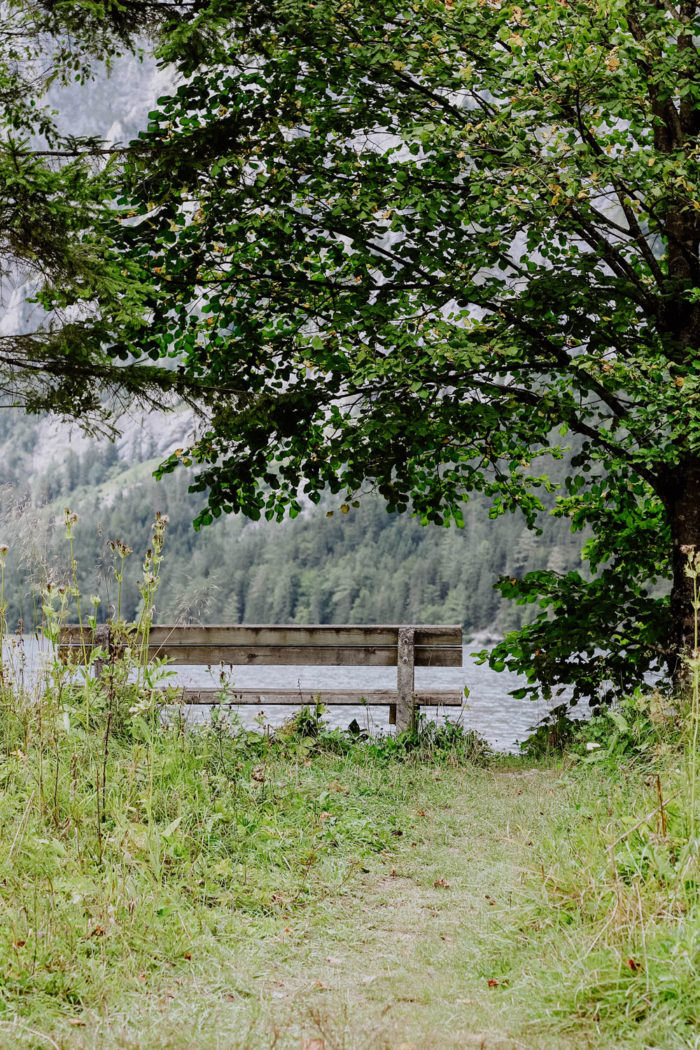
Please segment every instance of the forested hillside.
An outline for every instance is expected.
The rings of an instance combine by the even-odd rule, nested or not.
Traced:
[[[151,476],[173,423],[133,431],[120,445],[105,442],[41,448],[41,422],[7,411],[0,415],[0,442],[2,446],[3,536],[10,547],[7,564],[8,619],[13,625],[21,614],[26,627],[40,617],[40,606],[32,594],[41,579],[68,580],[69,554],[62,523],[66,506],[79,514],[75,546],[82,592],[101,596],[101,614],[110,613],[116,592],[109,540],[117,538],[134,548],[124,582],[122,612],[131,617],[138,606],[140,561],[148,543],[154,512],[158,509],[170,517],[162,583],[157,598],[157,618],[232,622],[462,622],[468,633],[490,629],[497,633],[519,624],[532,609],[503,602],[492,587],[498,574],[548,567],[562,571],[579,564],[580,536],[571,536],[566,521],[545,520],[542,537],[527,531],[521,518],[510,514],[492,521],[485,501],[477,497],[466,508],[464,529],[425,526],[405,515],[388,515],[382,502],[370,495],[344,515],[336,503],[308,508],[298,519],[280,524],[225,517],[198,533],[191,526],[202,499],[187,492],[187,475],[178,473],[157,484]]]

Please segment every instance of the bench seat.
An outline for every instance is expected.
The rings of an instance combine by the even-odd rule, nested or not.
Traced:
[[[165,659],[170,665],[220,667],[253,666],[394,666],[398,669],[396,690],[274,689],[199,688],[181,687],[180,698],[186,704],[308,705],[319,701],[327,705],[389,705],[391,722],[404,729],[414,724],[416,711],[421,706],[460,706],[464,700],[462,690],[415,690],[414,667],[462,667],[462,628],[458,625],[153,625],[149,631],[148,660]],[[91,631],[74,624],[62,627],[58,649],[63,660],[78,664],[85,662],[94,646],[116,656],[132,639],[104,624]],[[95,661],[95,673],[103,673],[108,660]],[[136,649],[139,640],[134,632],[133,643]]]

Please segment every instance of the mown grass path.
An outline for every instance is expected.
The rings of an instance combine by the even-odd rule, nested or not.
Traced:
[[[238,937],[194,949],[186,968],[174,967],[173,975],[95,1013],[82,1015],[83,1025],[55,1040],[64,1047],[119,1047],[125,1050],[216,1050],[306,1047],[317,1050],[385,1050],[480,1048],[487,1050],[595,1045],[545,1035],[522,988],[528,971],[516,973],[523,941],[516,902],[524,875],[532,866],[535,839],[544,827],[551,827],[563,789],[557,772],[548,770],[425,769],[393,766],[383,789],[396,803],[392,848],[373,855],[346,881],[303,908],[290,907],[276,920],[242,922]]]
[[[540,771],[522,776],[509,773],[434,773],[428,802],[416,804],[393,857],[383,858],[357,881],[341,901],[327,900],[312,921],[291,933],[295,947],[287,955],[282,973],[266,987],[301,1032],[321,1035],[327,1048],[482,1048],[492,1050],[529,1046],[561,1045],[526,1032],[526,1017],[514,1010],[515,997],[509,981],[517,936],[512,908],[538,827],[555,800],[556,775]]]

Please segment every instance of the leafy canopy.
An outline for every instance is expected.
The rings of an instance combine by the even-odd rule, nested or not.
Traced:
[[[498,649],[493,663],[527,671],[534,689],[574,681],[577,695],[598,694],[607,680],[628,688],[643,669],[665,662],[675,643],[666,600],[649,597],[649,582],[671,575],[670,543],[677,526],[671,492],[697,469],[700,294],[698,278],[700,77],[696,4],[649,0],[527,0],[305,1],[210,0],[161,49],[161,60],[178,65],[184,77],[176,93],[160,99],[129,168],[120,245],[155,290],[145,347],[152,358],[173,357],[190,380],[205,380],[221,390],[209,425],[196,443],[164,463],[162,474],[182,463],[199,466],[194,489],[209,494],[198,524],[230,511],[281,518],[329,490],[350,502],[368,485],[379,490],[390,509],[415,511],[423,521],[461,524],[463,500],[476,489],[493,495],[494,514],[519,508],[532,524],[551,499],[549,481],[531,466],[538,454],[560,456],[573,434],[578,448],[554,511],[593,533],[585,548],[587,572],[503,580],[502,591],[545,607],[536,623]]]
[[[125,150],[109,147],[98,138],[62,132],[71,115],[57,111],[51,103],[49,89],[76,82],[86,86],[99,69],[104,73],[118,56],[140,51],[140,34],[156,34],[166,23],[174,33],[188,6],[164,3],[76,0],[56,4],[53,0],[7,0],[0,5],[0,286],[4,308],[12,314],[0,326],[0,396],[3,405],[20,405],[31,411],[49,410],[89,421],[103,418],[106,394],[140,397],[158,405],[172,392],[185,392],[173,370],[139,366],[138,332],[149,320],[142,270],[123,256],[110,232],[114,202]]]

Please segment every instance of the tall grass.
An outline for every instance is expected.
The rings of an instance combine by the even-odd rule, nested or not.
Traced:
[[[521,908],[522,928],[536,947],[538,964],[525,981],[532,1003],[531,1024],[567,1036],[593,1031],[598,1045],[665,1049],[700,1046],[700,885],[697,799],[700,656],[697,639],[699,557],[693,555],[687,568],[695,589],[696,634],[694,651],[686,656],[688,687],[678,696],[666,697],[644,687],[617,708],[594,719],[569,738],[569,753],[575,764],[566,781],[568,798],[563,800],[561,819],[539,845],[539,867],[526,876]]]
[[[131,549],[119,541],[111,543],[118,600],[107,638],[100,628],[96,601],[80,607],[72,537],[75,516],[66,512],[66,531],[74,582],[67,586],[46,585],[42,597],[44,651],[41,669],[26,675],[27,654],[21,636],[8,636],[4,613],[4,547],[0,551],[0,839],[7,845],[0,857],[0,1046],[5,1024],[32,1043],[32,1032],[47,1032],[133,989],[146,988],[168,968],[187,970],[194,955],[201,959],[224,939],[245,937],[252,923],[259,931],[343,886],[369,855],[391,847],[403,785],[386,764],[431,758],[460,763],[480,754],[477,738],[453,729],[440,736],[406,738],[402,752],[382,754],[378,741],[355,743],[345,734],[326,732],[320,710],[304,713],[275,736],[245,730],[229,708],[216,707],[209,721],[191,729],[168,684],[168,665],[148,661],[148,641],[162,565],[167,519],[158,514],[141,570],[141,607],[135,624],[119,619],[119,593]],[[61,627],[78,616],[84,642],[72,657],[60,652]],[[36,1045],[49,1045],[54,1037],[38,1035]]]

